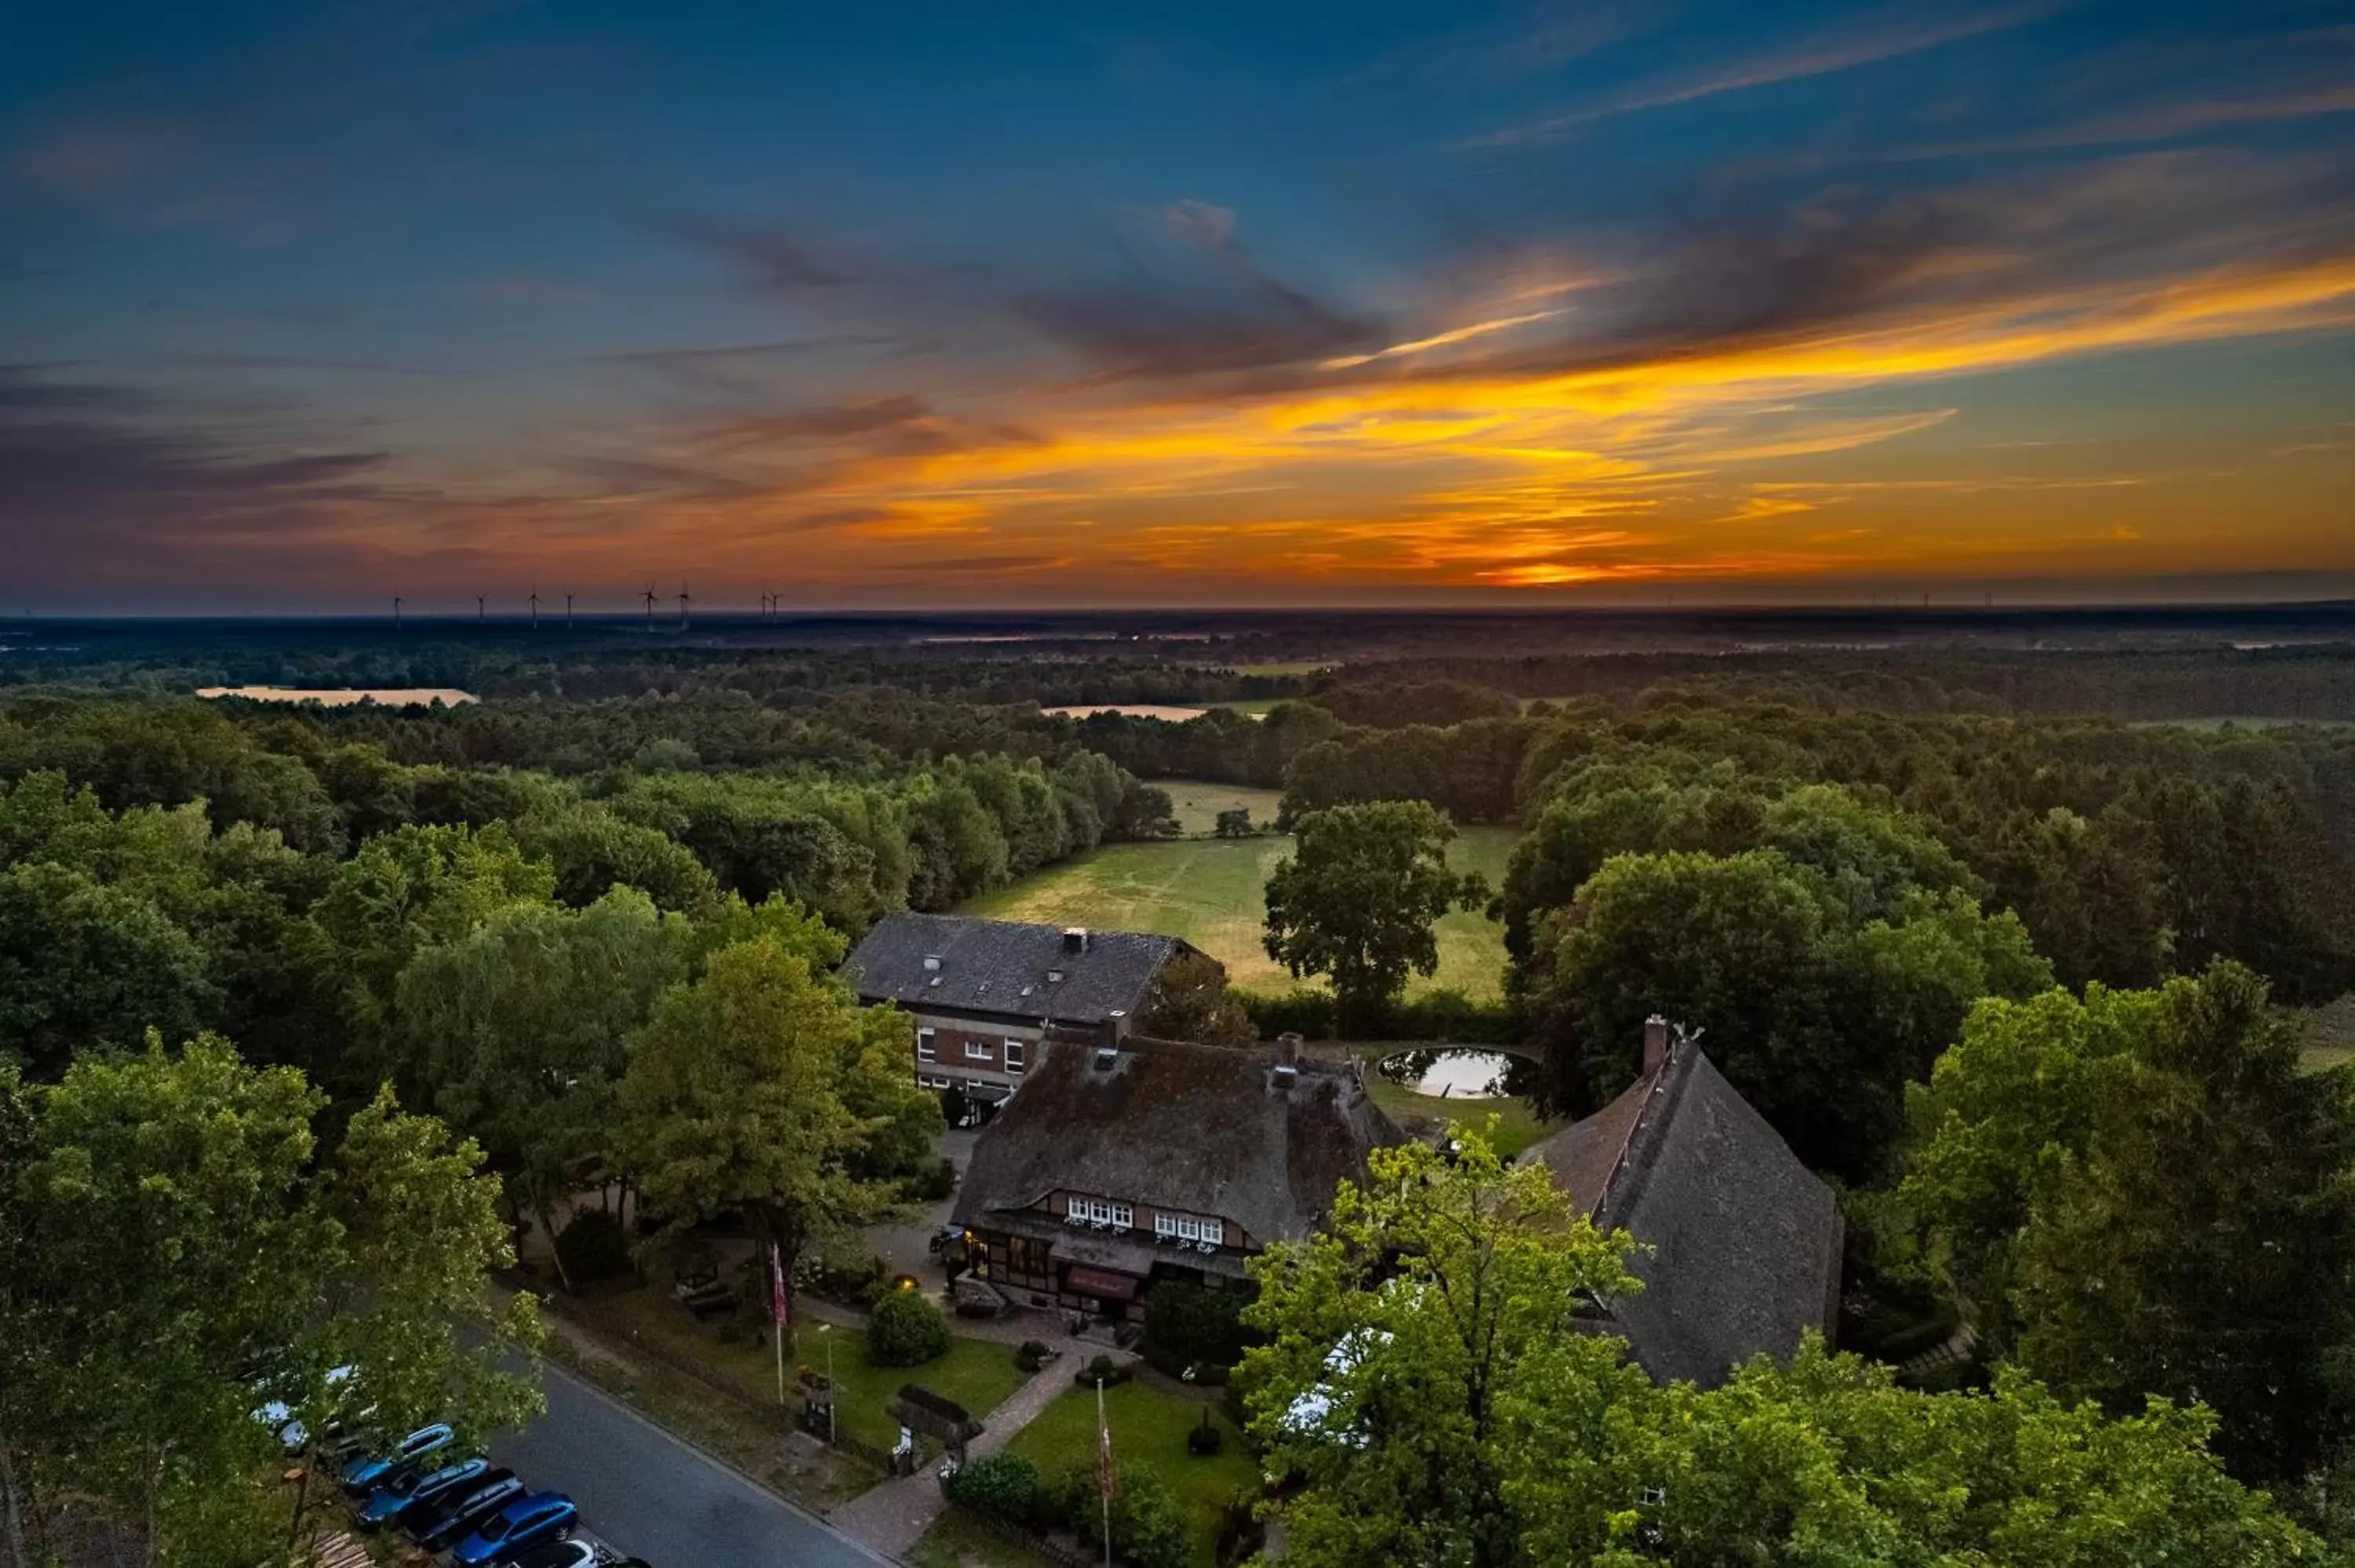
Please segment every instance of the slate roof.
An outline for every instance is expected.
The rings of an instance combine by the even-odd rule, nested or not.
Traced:
[[[1059,1189],[1226,1219],[1241,1226],[1255,1245],[1306,1236],[1327,1211],[1341,1180],[1364,1181],[1369,1151],[1403,1138],[1367,1096],[1355,1065],[1303,1060],[1287,1081],[1272,1052],[1150,1040],[1134,1042],[1114,1053],[1110,1068],[1098,1066],[1098,1046],[1050,1040],[1016,1094],[979,1135],[954,1213],[956,1224],[1003,1224],[987,1216],[1032,1209]]]
[[[1188,945],[1167,935],[1091,931],[1083,952],[1066,951],[1062,927],[903,912],[886,916],[873,927],[848,957],[842,971],[864,1002],[892,1001],[906,1007],[997,1014],[1076,1025],[1101,1025],[1116,1011],[1135,1018],[1162,965]],[[927,957],[942,960],[936,970],[924,968]],[[1050,971],[1062,972],[1061,981],[1050,981]]]
[[[1722,1383],[1732,1366],[1761,1351],[1785,1357],[1810,1326],[1831,1333],[1838,1298],[1844,1224],[1832,1194],[1694,1044],[1679,1042],[1662,1064],[1607,1107],[1533,1149],[1530,1157],[1544,1162],[1561,1188],[1604,1228],[1625,1228],[1651,1250],[1636,1254],[1630,1266],[1646,1288],[1609,1304],[1614,1330],[1626,1335],[1636,1360],[1657,1380],[1686,1379],[1706,1387]]]

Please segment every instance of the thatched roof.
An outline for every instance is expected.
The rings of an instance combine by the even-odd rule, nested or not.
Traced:
[[[1045,925],[904,912],[886,916],[872,927],[847,959],[842,973],[863,1001],[948,1012],[1013,1015],[1071,1025],[1101,1025],[1117,1012],[1134,1019],[1162,965],[1188,945],[1167,935],[1089,931],[1082,946],[1068,938],[1066,928]]]
[[[1050,1040],[1012,1099],[982,1131],[959,1192],[954,1216],[959,1224],[996,1224],[986,1216],[1032,1209],[1059,1189],[1227,1219],[1241,1226],[1255,1245],[1308,1235],[1327,1210],[1341,1180],[1364,1181],[1369,1151],[1402,1137],[1369,1098],[1354,1065],[1302,1061],[1287,1072],[1274,1053],[1142,1039],[1117,1050]]]
[[[1625,1228],[1646,1247],[1630,1264],[1646,1288],[1609,1304],[1614,1330],[1625,1335],[1636,1358],[1657,1380],[1685,1379],[1713,1387],[1740,1361],[1759,1351],[1787,1356],[1810,1326],[1830,1332],[1837,1306],[1844,1226],[1832,1194],[1694,1044],[1679,1042],[1661,1064],[1604,1108],[1531,1150],[1566,1193],[1604,1228]]]

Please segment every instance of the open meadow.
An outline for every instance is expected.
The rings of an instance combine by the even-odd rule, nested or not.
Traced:
[[[976,898],[959,913],[1051,924],[1164,933],[1180,937],[1222,962],[1235,985],[1257,991],[1285,991],[1295,982],[1263,949],[1265,880],[1292,850],[1291,836],[1272,834],[1253,839],[1221,841],[1197,839],[1106,846]],[[1501,927],[1480,914],[1457,911],[1444,916],[1436,928],[1441,965],[1433,977],[1410,980],[1409,996],[1447,987],[1483,1000],[1501,995],[1505,961]],[[1485,873],[1493,886],[1500,883],[1518,830],[1500,827],[1466,828],[1451,848],[1451,864]],[[1269,796],[1266,816],[1273,817],[1273,793],[1213,786],[1166,786],[1176,800],[1182,790],[1222,790],[1236,804],[1252,803],[1254,821],[1266,820],[1250,797]],[[1190,814],[1181,803],[1181,823]]]

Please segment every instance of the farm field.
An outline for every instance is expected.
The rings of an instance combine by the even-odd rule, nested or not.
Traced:
[[[1111,929],[1161,932],[1180,937],[1225,964],[1233,984],[1259,991],[1285,991],[1295,982],[1263,950],[1264,883],[1277,863],[1292,853],[1289,834],[1239,841],[1188,840],[1108,846],[975,899],[959,912],[993,917]],[[1447,987],[1483,1000],[1501,995],[1505,961],[1500,927],[1479,914],[1456,911],[1443,918],[1437,928],[1440,965],[1434,977],[1410,980],[1409,996]],[[1465,829],[1452,848],[1451,863],[1460,869],[1481,871],[1498,885],[1518,832],[1503,826]]]

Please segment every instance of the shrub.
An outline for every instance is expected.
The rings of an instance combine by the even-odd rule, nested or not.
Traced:
[[[1213,1457],[1220,1452],[1223,1443],[1223,1432],[1213,1423],[1209,1408],[1206,1405],[1202,1409],[1200,1422],[1188,1432],[1187,1443],[1188,1453],[1196,1457]]]
[[[1039,1521],[1041,1479],[1033,1461],[1005,1451],[971,1458],[947,1480],[943,1489],[952,1501],[1007,1522],[1028,1527]]]
[[[1177,1279],[1166,1279],[1153,1284],[1148,1292],[1142,1352],[1149,1363],[1167,1375],[1183,1377],[1191,1369],[1196,1382],[1220,1383],[1257,1337],[1242,1325],[1240,1315],[1256,1293],[1253,1286],[1239,1283],[1215,1289]]]
[[[1025,1342],[1017,1350],[1016,1358],[1018,1367],[1025,1372],[1036,1373],[1052,1358],[1052,1351],[1043,1342],[1033,1340]]]
[[[1193,1551],[1182,1508],[1171,1489],[1156,1472],[1141,1464],[1121,1465],[1118,1473],[1118,1491],[1112,1508],[1112,1535],[1116,1552],[1137,1568],[1188,1568]]]
[[[1042,1529],[1062,1528],[1092,1531],[1097,1527],[1099,1503],[1095,1478],[1092,1466],[1080,1465],[1069,1467],[1040,1485],[1037,1496],[1036,1523]]]
[[[568,1278],[577,1287],[631,1274],[634,1266],[626,1232],[615,1219],[602,1211],[583,1211],[575,1215],[556,1237],[555,1248]]]
[[[1114,1361],[1108,1355],[1099,1354],[1075,1374],[1074,1381],[1077,1385],[1089,1388],[1096,1387],[1100,1383],[1108,1389],[1131,1380],[1133,1373],[1128,1364]]]
[[[1242,1563],[1260,1552],[1265,1544],[1265,1529],[1258,1518],[1250,1494],[1239,1491],[1222,1503],[1215,1536],[1215,1560],[1223,1566]]]
[[[940,1201],[949,1197],[954,1190],[956,1175],[954,1161],[945,1156],[923,1164],[906,1182],[911,1201],[928,1202]]]
[[[868,1333],[868,1359],[879,1366],[915,1366],[945,1355],[950,1347],[950,1336],[944,1316],[918,1292],[909,1290],[891,1292],[877,1301],[869,1316]]]

